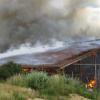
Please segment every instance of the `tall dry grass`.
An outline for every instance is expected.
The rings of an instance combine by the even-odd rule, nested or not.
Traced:
[[[34,90],[26,88],[18,87],[19,86],[14,86],[6,84],[0,84],[0,100],[26,100],[30,99],[33,100],[37,95],[37,94]]]
[[[59,96],[68,96],[70,94],[78,94],[84,96],[84,97],[96,100],[99,100],[99,95],[100,93],[96,92],[92,93],[92,94],[89,92],[87,90],[84,85],[85,84],[79,83],[81,82],[77,80],[72,78],[66,77],[63,75],[59,75],[49,76],[45,73],[41,72],[31,72],[33,73],[19,75],[12,77],[11,78],[7,80],[8,85],[9,84],[25,87],[37,90],[38,92],[39,90],[40,96],[41,97],[45,98],[49,100],[52,98],[58,97],[59,99]]]

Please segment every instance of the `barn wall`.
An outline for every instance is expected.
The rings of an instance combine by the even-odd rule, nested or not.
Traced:
[[[89,79],[90,80],[95,78],[95,65],[96,63],[96,68],[97,68],[96,72],[97,78],[96,76],[97,80],[97,86],[100,87],[100,50],[98,53],[97,51],[96,60],[94,56],[91,56],[84,59],[80,61],[79,61],[76,63],[65,68],[65,70],[64,70],[66,74],[67,74],[72,77],[76,77],[83,81],[83,82],[87,83]]]

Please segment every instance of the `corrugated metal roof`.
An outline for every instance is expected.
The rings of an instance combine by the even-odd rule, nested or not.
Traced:
[[[64,64],[62,63],[66,61],[65,60],[67,61],[67,59],[70,59],[76,56],[88,51],[92,51],[94,49],[99,49],[100,47],[100,40],[96,40],[94,41],[83,42],[77,43],[79,42],[73,43],[72,43],[67,47],[54,50],[45,52],[44,53],[32,54],[23,55],[10,57],[9,58],[1,59],[0,62],[2,64],[10,61],[14,61],[16,63],[27,65],[37,66],[40,65],[45,65],[45,64],[49,66],[50,65]],[[69,63],[71,63],[70,60]],[[75,61],[75,58],[74,59]],[[68,65],[68,62],[67,63]]]

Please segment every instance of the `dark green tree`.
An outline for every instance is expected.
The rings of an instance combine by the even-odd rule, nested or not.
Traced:
[[[0,79],[3,80],[4,80],[16,74],[19,74],[21,71],[21,66],[18,64],[16,64],[12,62],[8,62],[8,63],[1,66],[0,67]]]

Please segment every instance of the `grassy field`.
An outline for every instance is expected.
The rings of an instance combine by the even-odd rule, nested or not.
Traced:
[[[0,87],[0,100],[30,100],[28,99],[33,100],[37,95],[37,93],[33,90],[28,88],[24,88],[16,86],[9,85],[7,84],[2,84],[1,82]]]
[[[48,100],[47,97],[45,97],[44,98],[39,96],[39,93],[34,90],[28,88],[24,88],[17,86],[16,86],[5,84],[0,83],[0,100],[44,100]],[[90,100],[76,94],[72,94],[69,96],[60,96],[58,97],[54,96],[48,97],[48,98],[52,100]]]
[[[35,89],[33,90],[38,91],[39,94],[38,94],[40,98],[44,98],[46,100],[70,100],[69,98],[70,94],[77,94],[86,98],[88,98],[94,100],[100,100],[100,92],[95,91],[91,93],[87,91],[87,90],[84,85],[85,84],[80,83],[78,80],[67,77],[66,77],[63,75],[59,75],[49,76],[45,73],[41,72],[31,72],[33,73],[18,75],[14,76],[6,80],[8,81],[4,82],[11,85],[19,86],[21,87]]]
[[[79,81],[76,79],[71,78],[67,76],[66,77],[63,75],[54,75],[50,76],[46,74],[48,73],[38,72],[31,72],[33,73],[21,74],[15,75],[2,82],[0,85],[0,100],[39,100],[34,98],[42,98],[44,100],[100,100],[100,92],[99,92],[95,90],[91,93],[86,89],[84,84],[83,84]]]

